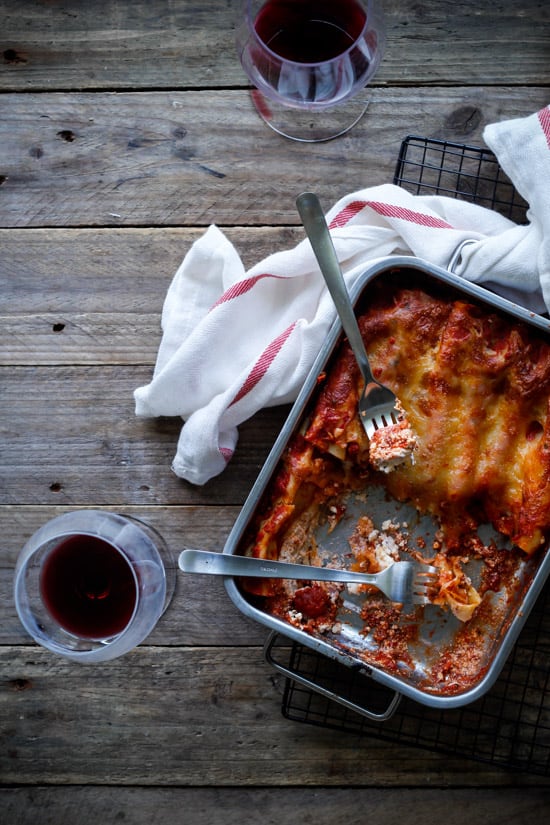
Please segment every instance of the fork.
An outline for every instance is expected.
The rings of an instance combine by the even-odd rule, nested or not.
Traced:
[[[217,575],[351,583],[373,585],[394,602],[425,605],[431,602],[437,586],[438,578],[437,568],[411,561],[394,562],[379,573],[364,573],[346,570],[289,563],[201,550],[187,549],[180,553],[178,563],[182,572]]]
[[[297,196],[296,205],[306,232],[346,334],[364,380],[364,388],[358,404],[359,416],[367,435],[370,440],[376,430],[396,423],[399,418],[399,412],[396,406],[397,399],[392,390],[374,379],[354,311],[320,202],[315,194],[307,192]]]

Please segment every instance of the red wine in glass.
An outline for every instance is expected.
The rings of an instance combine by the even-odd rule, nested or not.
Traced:
[[[275,53],[286,60],[301,63],[323,63],[336,58],[350,48],[360,36],[366,19],[365,11],[356,0],[340,0],[336,3],[323,0],[305,0],[296,2],[292,0],[267,0],[255,19],[255,29],[260,39]]]
[[[34,640],[52,652],[80,662],[104,662],[125,654],[145,640],[170,602],[175,582],[175,568],[170,551],[162,537],[154,528],[134,516],[98,510],[75,510],[59,515],[42,525],[26,542],[19,553],[14,573],[14,597],[17,613],[25,629]]]
[[[367,103],[363,100],[352,100],[374,75],[382,58],[385,42],[383,15],[376,0],[243,0],[243,23],[238,32],[238,45],[242,66],[253,84],[252,99],[260,115],[275,131],[298,140],[312,141],[329,139],[347,131],[365,111]]]
[[[61,627],[70,633],[83,638],[100,639],[112,637],[123,631],[132,618],[137,600],[137,588],[136,577],[130,564],[117,548],[99,537],[81,534],[68,537],[50,551],[44,561],[40,576],[40,593],[46,608]]]

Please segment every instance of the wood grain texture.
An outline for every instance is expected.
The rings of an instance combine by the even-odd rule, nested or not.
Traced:
[[[200,488],[177,478],[170,469],[182,423],[178,418],[145,419],[134,416],[133,390],[151,379],[151,367],[62,366],[27,368],[15,367],[0,370],[0,384],[3,397],[4,413],[0,422],[0,436],[3,442],[0,500],[3,504],[27,504],[120,506],[126,504],[153,505],[213,503],[224,505],[242,504],[288,414],[289,407],[278,407],[262,410],[241,426],[239,444],[225,472]]]
[[[373,88],[369,109],[360,123],[342,139],[321,144],[293,143],[271,132],[260,121],[245,91],[173,92],[102,94],[8,94],[1,96],[0,227],[165,226],[250,225],[299,225],[294,199],[302,191],[314,188],[327,208],[345,194],[370,185],[391,182],[401,142],[409,133],[479,145],[485,125],[502,119],[528,115],[548,102],[546,87],[530,87],[528,100],[520,87],[476,88]]]
[[[166,292],[175,272],[194,241],[204,233],[202,229],[144,229],[86,230],[0,230],[0,364],[4,366],[31,364],[154,364],[161,335],[161,310]],[[246,268],[275,251],[294,247],[304,236],[302,228],[230,227],[224,233],[234,244]]]
[[[70,787],[58,789],[44,787],[28,788],[10,788],[2,793],[0,798],[7,820],[14,825],[41,825],[55,821],[56,825],[74,825],[84,809],[89,817],[108,822],[130,821],[134,825],[158,825],[165,822],[180,822],[184,810],[187,822],[197,825],[242,825],[244,810],[248,819],[257,811],[261,811],[261,821],[267,825],[295,825],[297,818],[306,825],[333,825],[344,821],[350,825],[364,825],[365,821],[374,821],[378,825],[399,825],[404,821],[416,825],[429,821],[444,822],[448,825],[462,825],[465,817],[474,821],[482,810],[484,825],[502,825],[502,811],[506,810],[506,822],[511,824],[540,820],[550,808],[547,790],[539,788],[446,788],[444,792],[437,788],[414,789],[400,788],[261,788],[158,788]]]
[[[523,785],[550,786],[550,780],[527,776],[436,753],[423,752],[384,741],[282,721],[280,714],[283,678],[273,674],[257,648],[155,648],[142,646],[113,663],[87,667],[85,682],[82,673],[85,666],[64,661],[38,648],[0,647],[1,688],[0,705],[5,724],[5,747],[0,754],[0,773],[5,783],[109,784],[155,786],[313,786],[404,787],[418,782],[420,768],[423,787],[449,785],[518,787]],[[77,730],[78,747],[73,746]]]
[[[3,30],[1,37],[3,58],[0,62],[0,88],[11,90],[80,88],[101,90],[147,88],[187,89],[244,86],[248,81],[239,64],[235,44],[235,29],[240,19],[240,0],[213,0],[206,5],[195,0],[163,0],[131,2],[127,0],[97,0],[92,4],[74,0],[57,3],[36,3],[31,0],[19,0],[16,8],[10,0],[1,0],[0,8]],[[388,46],[375,84],[413,84],[417,82],[445,85],[469,85],[481,82],[493,85],[528,85],[550,81],[548,26],[550,19],[547,4],[534,0],[502,0],[496,7],[442,0],[427,0],[412,4],[406,0],[384,0]]]

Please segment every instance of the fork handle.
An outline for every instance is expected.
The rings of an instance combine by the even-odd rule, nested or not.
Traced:
[[[307,192],[299,195],[296,201],[296,205],[308,237],[326,283],[335,305],[343,327],[366,384],[375,381],[370,366],[361,334],[350,298],[321,205],[318,198],[314,193]]]
[[[185,549],[180,553],[178,563],[180,568],[183,572],[215,575],[234,575],[251,577],[338,582],[352,582],[377,585],[377,574],[370,574],[331,568],[264,560],[252,557],[239,556],[222,553],[191,549]]]

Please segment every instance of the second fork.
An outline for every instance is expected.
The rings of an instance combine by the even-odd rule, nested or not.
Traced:
[[[368,584],[374,586],[395,602],[425,605],[432,601],[432,591],[437,587],[438,573],[436,568],[410,561],[394,562],[379,573],[365,573],[333,568],[289,563],[201,550],[187,549],[179,554],[179,567],[184,572],[217,575],[337,582],[361,584]]]

